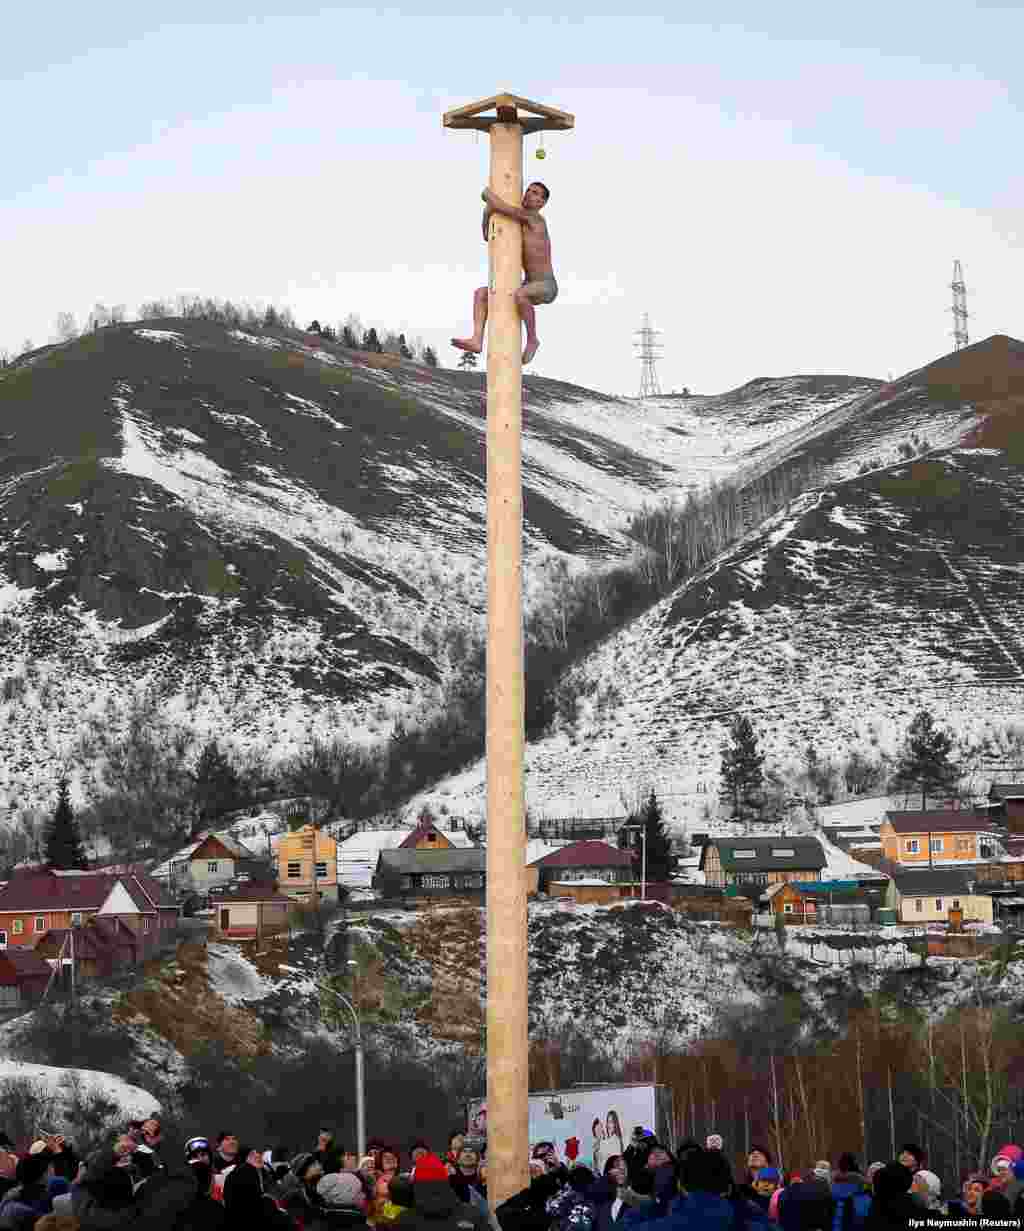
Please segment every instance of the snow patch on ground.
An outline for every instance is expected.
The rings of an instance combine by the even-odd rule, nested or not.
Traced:
[[[229,945],[209,944],[207,952],[207,969],[211,990],[228,1004],[237,1005],[251,1001],[263,999],[275,991],[275,984],[261,975],[239,950]]]
[[[55,552],[48,552],[40,553],[33,558],[33,564],[44,571],[49,572],[59,572],[67,569],[68,561],[66,548]]]
[[[123,1119],[144,1118],[160,1112],[161,1106],[158,1100],[142,1088],[129,1084],[111,1073],[83,1069],[54,1067],[0,1058],[0,1091],[6,1082],[14,1080],[28,1080],[42,1097],[52,1100],[55,1118],[59,1118],[58,1109],[66,1098],[68,1080],[79,1082],[84,1093],[100,1095],[117,1103],[121,1110]]]

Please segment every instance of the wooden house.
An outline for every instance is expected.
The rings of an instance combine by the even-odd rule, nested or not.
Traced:
[[[887,811],[879,833],[884,858],[893,863],[908,867],[934,867],[994,858],[996,854],[998,837],[986,813],[941,809],[929,811]]]
[[[292,900],[269,885],[256,884],[236,887],[215,897],[214,915],[211,924],[211,935],[223,939],[245,939],[287,935],[289,931],[289,912],[294,904]]]
[[[385,898],[422,898],[469,897],[482,900],[485,892],[486,866],[486,850],[482,848],[455,848],[435,850],[415,849],[385,849],[380,851],[372,887]]]
[[[797,880],[804,881],[819,880],[827,862],[820,842],[812,837],[773,836],[752,838],[748,837],[712,838],[702,847],[700,868],[704,873],[706,886],[733,886],[753,890],[784,881]]]
[[[46,989],[52,972],[50,966],[30,948],[10,948],[0,952],[0,1009],[12,1008],[39,1001]]]
[[[572,881],[589,881],[593,885],[605,884],[615,886],[634,880],[634,860],[631,852],[600,840],[584,840],[571,843],[546,852],[527,865],[527,893],[556,892],[550,887],[556,882],[563,884]],[[611,896],[617,898],[620,894],[617,888]],[[597,891],[593,898],[602,897],[601,891]]]
[[[1004,823],[1010,835],[1024,835],[1024,782],[1012,783],[992,783],[988,796],[989,806],[987,810],[989,815]]]
[[[84,978],[109,977],[121,970],[136,966],[145,955],[137,935],[122,919],[97,916],[91,916],[82,926],[69,929],[51,928],[40,939],[32,952],[52,966],[59,964],[66,969],[74,962],[76,976]]]
[[[305,825],[299,829],[281,836],[277,849],[277,874],[281,891],[294,901],[311,902],[315,891],[317,901],[338,902],[337,843],[330,835],[314,825]]]
[[[980,892],[968,870],[952,867],[906,870],[898,871],[891,880],[886,895],[886,906],[897,908],[900,923],[908,925],[925,925],[936,922],[949,923],[952,911],[958,922],[993,923],[993,901],[991,893]]]

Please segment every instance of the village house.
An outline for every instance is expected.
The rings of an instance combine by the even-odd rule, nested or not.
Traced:
[[[1010,835],[1024,835],[1024,782],[1016,783],[992,783],[988,796],[988,815],[1004,824]]]
[[[396,828],[362,829],[339,841],[337,852],[338,883],[341,889],[347,891],[364,891],[372,888],[377,871],[381,851],[402,849],[449,850],[467,850],[478,849],[465,830],[443,830],[431,821],[411,827]]]
[[[372,888],[385,898],[402,898],[408,900],[418,898],[469,897],[482,900],[485,892],[486,852],[483,848],[460,849],[456,848],[440,849],[405,848],[380,850]]]
[[[277,874],[281,891],[291,899],[303,902],[314,901],[314,881],[316,900],[336,903],[339,898],[337,860],[337,841],[316,826],[309,824],[281,836],[277,848]]]
[[[903,869],[895,873],[886,892],[886,906],[897,909],[899,923],[907,925],[926,925],[930,923],[993,923],[993,901],[991,893],[981,892],[967,870],[954,867],[929,869]]]
[[[211,935],[220,939],[255,939],[259,941],[266,937],[289,935],[289,911],[294,905],[293,901],[270,885],[258,883],[234,887],[217,896],[210,928]]]
[[[794,881],[778,882],[768,888],[762,900],[772,915],[782,914],[788,924],[810,923],[843,925],[856,924],[867,924],[875,918],[878,908],[884,905],[886,884],[882,881],[876,888],[864,887],[855,880],[830,881],[820,880],[810,882]]]
[[[54,870],[40,866],[17,868],[0,893],[0,947],[34,947],[49,930],[81,927],[90,917],[120,918],[135,936],[140,956],[147,957],[176,939],[178,909],[145,872],[130,865],[117,865],[110,868],[87,871]]]
[[[809,881],[819,880],[827,862],[820,842],[812,837],[773,836],[753,838],[748,837],[710,838],[702,850],[700,866],[708,886],[736,886],[747,891],[790,880]]]
[[[46,990],[52,972],[49,964],[36,954],[34,950],[23,948],[0,949],[0,1009],[7,1009],[38,1002]]]
[[[121,970],[135,966],[139,963],[140,947],[137,936],[122,918],[94,915],[88,917],[81,926],[49,929],[38,941],[32,952],[51,967],[62,966],[62,973],[67,971],[73,963],[77,978],[109,977]]]
[[[987,816],[973,811],[934,810],[930,811],[887,811],[880,829],[883,857],[890,862],[910,867],[932,867],[994,858],[998,851],[998,837]]]
[[[151,874],[154,879],[167,884],[172,893],[189,890],[205,896],[212,888],[230,883],[243,874],[254,876],[266,875],[268,870],[257,854],[227,831],[223,830],[202,834],[192,843],[152,870]]]
[[[614,891],[605,897],[617,898],[621,895],[617,887],[634,880],[634,860],[631,852],[600,840],[583,840],[569,843],[556,849],[550,849],[527,863],[527,893],[554,893],[567,883],[587,881],[593,886],[615,886]],[[589,898],[596,901],[602,896],[599,890]]]

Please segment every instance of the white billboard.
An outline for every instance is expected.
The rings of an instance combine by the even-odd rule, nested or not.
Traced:
[[[671,1088],[646,1082],[622,1085],[585,1084],[562,1090],[533,1092],[528,1097],[530,1151],[541,1141],[553,1141],[560,1160],[581,1162],[601,1175],[606,1160],[613,1155],[623,1153],[636,1127],[652,1132],[671,1148],[675,1147]],[[478,1099],[469,1103],[467,1110],[467,1136],[478,1141],[486,1137],[486,1099]]]

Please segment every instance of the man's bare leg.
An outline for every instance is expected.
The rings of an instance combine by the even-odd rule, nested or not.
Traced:
[[[535,309],[533,304],[521,288],[515,295],[516,302],[527,333],[526,344],[522,357],[522,362],[525,366],[533,359],[539,347],[539,340],[536,333],[536,322]]]
[[[488,311],[488,288],[482,287],[476,290],[474,294],[473,314],[474,328],[472,337],[464,339],[451,338],[452,345],[462,350],[480,354],[483,348],[483,337]]]

